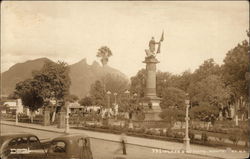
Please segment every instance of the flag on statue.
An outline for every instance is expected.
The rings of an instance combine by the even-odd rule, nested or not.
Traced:
[[[162,35],[160,41],[161,43],[164,39],[164,32],[163,30]]]

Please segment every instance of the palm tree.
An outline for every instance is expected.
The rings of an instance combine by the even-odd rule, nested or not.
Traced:
[[[104,67],[108,62],[108,58],[113,55],[112,54],[112,53],[110,49],[106,46],[101,46],[103,47],[99,48],[96,56],[101,58],[101,62]]]

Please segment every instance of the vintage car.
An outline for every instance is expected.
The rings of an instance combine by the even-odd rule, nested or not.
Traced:
[[[0,151],[1,159],[93,159],[90,144],[90,138],[85,135],[80,134],[64,135],[53,139],[53,140],[41,143],[37,136],[32,134],[22,133],[17,134],[8,134],[0,136]]]
[[[41,143],[39,139],[36,135],[29,133],[9,133],[7,134],[1,134],[0,139],[0,153],[1,159],[20,159],[24,158],[26,159],[30,159],[34,158],[37,153],[42,154],[44,159],[46,156],[46,152]]]

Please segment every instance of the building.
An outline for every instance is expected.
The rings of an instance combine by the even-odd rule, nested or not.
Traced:
[[[73,102],[75,103],[69,103],[68,107],[69,105],[69,113],[72,114],[76,113],[80,111],[83,111],[84,110],[84,106],[82,106],[77,102]]]
[[[24,107],[23,107],[21,99],[18,99],[14,100],[8,100],[3,103],[4,106],[6,106],[6,111],[4,112],[3,110],[2,113],[14,113],[15,115],[16,111],[18,113],[24,113]]]

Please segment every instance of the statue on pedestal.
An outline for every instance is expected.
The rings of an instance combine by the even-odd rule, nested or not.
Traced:
[[[156,73],[157,69],[156,68],[156,64],[160,62],[156,59],[156,54],[160,53],[161,42],[164,40],[163,33],[162,34],[161,38],[159,42],[156,42],[152,36],[152,38],[149,42],[149,49],[147,49],[145,50],[146,54],[145,60],[142,62],[146,64],[146,80],[145,97],[148,98],[149,98],[151,104],[149,107],[145,107],[148,109],[145,112],[145,120],[155,121],[157,120],[161,120],[161,117],[160,119],[159,115],[161,111],[160,104],[161,98],[157,97],[156,88]],[[156,50],[156,46],[154,45],[158,45],[157,52]]]
[[[161,38],[159,42],[156,42],[153,36],[152,38],[149,42],[149,49],[147,49],[145,50],[147,57],[155,57],[157,53],[160,53],[161,43],[164,39],[164,33],[163,31]],[[158,48],[156,54],[155,51],[155,45],[158,44]]]

